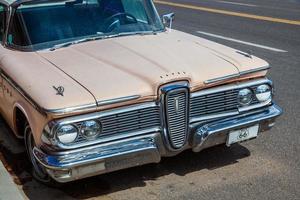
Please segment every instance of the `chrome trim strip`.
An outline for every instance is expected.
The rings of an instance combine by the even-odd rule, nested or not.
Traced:
[[[238,108],[239,112],[243,112],[255,109],[266,106],[272,104],[272,99],[269,99],[271,100],[265,102],[252,105],[243,107],[240,107]]]
[[[57,121],[58,125],[62,125],[70,123],[74,123],[83,121],[95,119],[99,118],[116,114],[138,110],[146,108],[157,107],[158,105],[154,102],[147,102],[149,103],[144,103],[136,105],[133,105],[121,108],[118,108],[110,110],[103,111],[77,116],[65,118]]]
[[[249,70],[240,72],[237,74],[228,75],[223,77],[216,78],[204,81],[205,84],[211,84],[217,82],[228,80],[233,78],[237,78],[241,76],[257,72],[264,71],[270,69],[270,66],[269,65]]]
[[[79,112],[84,110],[93,109],[97,108],[97,107],[96,103],[90,103],[92,104],[87,104],[79,106],[70,107],[55,109],[44,109],[45,112],[54,114],[63,115],[63,114]]]
[[[258,68],[253,69],[240,72],[240,75],[244,75],[258,72],[267,70],[271,68],[268,64],[267,66],[265,66]]]
[[[122,97],[113,99],[98,101],[97,104],[99,106],[103,106],[111,104],[121,103],[123,102],[137,99],[141,97],[140,95],[131,95],[133,96]]]
[[[250,87],[255,85],[264,84],[266,83],[272,85],[272,81],[266,78],[260,78],[262,79],[258,79],[240,83],[236,83],[228,84],[226,85],[213,88],[201,90],[197,92],[191,93],[191,98],[200,96],[205,95],[211,94],[219,92],[222,92],[228,90],[238,89],[246,87]]]
[[[194,123],[196,122],[209,120],[216,119],[224,117],[226,117],[234,115],[238,115],[240,113],[237,111],[233,112],[229,112],[223,113],[218,114],[206,115],[200,117],[196,117],[190,118],[190,123]]]
[[[44,146],[42,145],[40,149],[46,152],[46,153],[50,153],[52,155],[57,155],[55,156],[63,155],[67,155],[71,153],[79,153],[82,151],[88,151],[95,148],[99,147],[103,147],[113,145],[115,145],[121,142],[128,142],[133,140],[140,139],[149,138],[156,139],[157,136],[159,136],[159,132],[154,132],[144,135],[134,136],[136,137],[125,138],[120,141],[121,140],[110,141],[102,144],[102,143],[94,145],[87,146],[80,148],[75,149],[71,149],[64,151],[51,151],[53,150],[46,147],[48,146]]]
[[[103,106],[113,104],[120,103],[128,101],[137,99],[141,97],[140,95],[134,95],[132,96],[122,97],[108,100],[98,101],[97,104],[95,103],[78,106],[64,108],[56,109],[45,109],[45,112],[56,114],[62,114],[78,112],[89,109],[94,109],[100,106]]]
[[[217,78],[211,79],[204,81],[205,84],[209,84],[213,83],[227,80],[239,77],[240,76],[239,72],[238,74],[234,74],[221,77]]]
[[[119,133],[118,135],[110,136],[105,137],[97,139],[91,141],[87,141],[83,143],[80,143],[72,145],[65,145],[61,143],[57,143],[57,144],[56,148],[60,150],[68,150],[75,149],[92,145],[99,144],[103,144],[109,142],[116,141],[132,137],[137,136],[145,135],[153,133],[160,132],[162,128],[158,127],[153,127],[153,128],[136,131],[127,133]]]

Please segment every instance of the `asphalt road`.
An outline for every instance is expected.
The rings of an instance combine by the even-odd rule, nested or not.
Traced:
[[[284,110],[284,115],[277,121],[277,125],[270,131],[265,133],[255,140],[228,148],[221,146],[209,149],[197,154],[187,151],[176,157],[163,159],[160,164],[153,164],[121,171],[76,182],[66,185],[61,189],[50,189],[33,181],[29,181],[20,187],[28,198],[45,200],[54,198],[61,199],[142,199],[221,199],[300,199],[300,76],[300,25],[292,24],[300,20],[300,0],[233,0],[229,1],[217,0],[169,0],[156,3],[160,14],[176,12],[176,19],[174,23],[174,28],[183,31],[244,51],[250,51],[255,55],[268,61],[272,67],[268,76],[275,82],[276,90],[276,101]],[[165,5],[171,1],[173,5]],[[263,17],[269,16],[268,21]]]

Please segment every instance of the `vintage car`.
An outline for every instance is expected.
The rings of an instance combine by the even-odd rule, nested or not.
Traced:
[[[17,137],[24,140],[28,155],[33,167],[33,176],[44,183],[68,182],[83,178],[150,163],[159,163],[162,157],[174,156],[187,149],[197,152],[209,147],[221,144],[230,145],[255,138],[262,132],[270,129],[282,111],[273,101],[273,83],[265,76],[270,67],[267,62],[250,54],[218,44],[214,42],[175,30],[170,30],[174,15],[170,14],[159,17],[152,0],[22,0],[12,1],[0,0],[1,33],[2,43],[0,50],[0,106],[1,114]]]

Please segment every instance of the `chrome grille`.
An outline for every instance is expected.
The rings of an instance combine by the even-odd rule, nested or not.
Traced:
[[[182,88],[184,89],[178,89],[172,90],[166,94],[165,101],[166,99],[166,121],[169,138],[171,143],[172,147],[176,149],[180,148],[185,144],[188,130],[188,98],[189,93],[187,88]]]
[[[140,131],[157,127],[160,127],[160,121],[159,106],[155,107],[150,107],[132,111],[124,112],[99,118],[98,119],[102,125],[102,132],[97,139],[108,138],[108,137],[119,136],[133,132]],[[82,136],[79,136],[76,142],[79,143],[85,140]],[[80,129],[82,123],[79,122],[75,124]]]
[[[233,90],[229,90],[208,94],[207,94],[191,98],[190,107],[190,117],[192,118],[204,116],[208,115],[223,114],[221,113],[237,112],[240,106],[237,101],[238,93],[240,89],[231,89]],[[259,103],[257,99],[254,96],[253,102],[252,100],[251,105]],[[254,91],[255,87],[253,85],[252,90]]]

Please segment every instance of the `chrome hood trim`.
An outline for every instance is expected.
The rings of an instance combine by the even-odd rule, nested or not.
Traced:
[[[258,68],[245,71],[235,74],[226,76],[213,79],[208,80],[203,83],[208,84],[210,84],[218,82],[225,81],[235,78],[239,78],[241,76],[250,74],[263,71],[267,70],[271,68],[269,65],[266,66]]]

